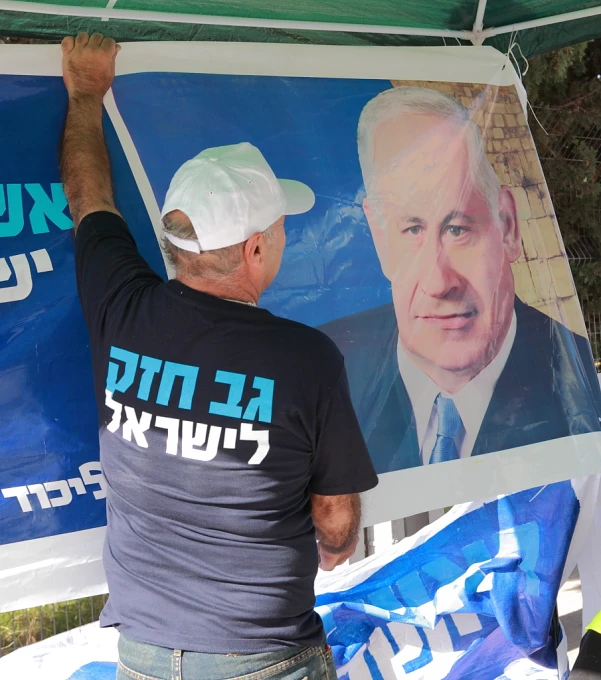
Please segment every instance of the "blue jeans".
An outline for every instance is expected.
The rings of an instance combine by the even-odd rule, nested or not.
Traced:
[[[119,643],[119,659],[117,680],[236,680],[240,679],[247,680],[336,680],[336,674],[331,651],[328,646],[305,648],[284,648],[275,652],[241,655],[212,654],[174,650],[134,641],[120,634]]]

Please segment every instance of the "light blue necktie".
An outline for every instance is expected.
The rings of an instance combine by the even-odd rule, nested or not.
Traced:
[[[437,435],[430,459],[430,464],[459,459],[459,454],[456,443],[457,436],[463,429],[463,424],[458,411],[452,399],[446,398],[439,394],[435,401],[437,408],[438,420]]]

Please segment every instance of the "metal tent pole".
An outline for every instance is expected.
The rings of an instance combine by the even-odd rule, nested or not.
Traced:
[[[0,0],[0,10],[12,11],[25,13],[73,16],[105,19],[151,21],[179,23],[293,30],[368,33],[446,38],[457,38],[470,41],[472,37],[472,31],[438,29],[345,23],[258,18],[214,16],[140,10],[131,10],[107,7],[101,8],[85,6],[74,6],[27,2],[16,0]]]
[[[585,9],[542,18],[498,27],[493,27],[483,30],[481,35],[483,40],[498,35],[515,32],[560,23],[601,15],[601,5]]]
[[[483,41],[482,35],[485,10],[486,10],[487,0],[479,0],[477,10],[475,21],[473,27],[471,40],[474,45],[481,45]]]
[[[487,0],[479,0],[474,26],[472,31],[421,28],[411,27],[312,21],[203,15],[141,10],[131,10],[112,7],[110,1],[107,7],[74,6],[27,2],[16,0],[0,0],[0,10],[38,14],[86,17],[102,19],[150,21],[206,25],[310,31],[365,33],[463,39],[479,46],[487,38],[499,35],[601,15],[601,5],[585,9],[499,27],[482,28]]]

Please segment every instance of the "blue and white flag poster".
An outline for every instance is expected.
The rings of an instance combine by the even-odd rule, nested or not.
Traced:
[[[125,44],[117,60],[118,75],[105,100],[105,127],[118,203],[146,260],[164,277],[172,274],[160,251],[160,211],[170,179],[181,163],[206,148],[247,141],[257,145],[279,177],[294,177],[312,187],[317,201],[310,213],[286,219],[287,242],[281,272],[261,303],[273,312],[323,329],[344,353],[354,404],[381,483],[366,499],[366,526],[432,509],[504,496],[560,488],[564,480],[601,473],[601,394],[564,248],[526,119],[526,98],[521,82],[505,56],[489,47],[385,48],[203,43],[157,44]],[[0,139],[4,153],[0,186],[0,403],[0,611],[101,592],[105,587],[101,556],[105,519],[105,484],[99,462],[98,433],[87,336],[76,295],[70,218],[57,167],[58,146],[67,104],[61,77],[59,47],[2,45],[0,49]],[[493,544],[485,552],[456,544],[457,569],[496,559]],[[567,545],[580,522],[576,508],[572,523],[550,523],[555,543]],[[527,522],[542,537],[552,505]],[[423,586],[433,597],[439,573],[435,569]],[[399,606],[412,611],[427,604],[419,599]],[[492,535],[506,526],[477,524]],[[563,564],[556,562],[552,572],[558,584]],[[438,435],[454,440],[453,445],[438,445]],[[490,522],[501,510],[480,515]],[[446,629],[454,625],[444,610]]]
[[[567,641],[562,631],[557,645],[550,626],[560,583],[570,575],[582,550],[595,508],[599,477],[558,483],[486,501],[455,506],[447,515],[384,552],[331,575],[320,572],[317,582],[317,610],[323,618],[340,679],[478,680],[521,680],[528,677],[543,680],[562,680],[567,677]]]

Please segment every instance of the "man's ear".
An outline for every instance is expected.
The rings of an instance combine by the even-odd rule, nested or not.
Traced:
[[[263,235],[260,233],[254,233],[247,241],[243,243],[243,257],[246,263],[250,267],[259,265],[265,260],[265,250],[266,244]]]
[[[506,251],[511,263],[515,262],[520,256],[522,252],[522,243],[516,204],[515,198],[509,187],[502,185],[499,206],[499,215],[503,232],[503,239]]]
[[[370,203],[368,196],[363,199],[363,207],[372,236],[375,247],[384,276],[391,281],[391,275],[389,263],[388,250],[386,242],[386,233],[383,223],[378,214],[378,211]]]

